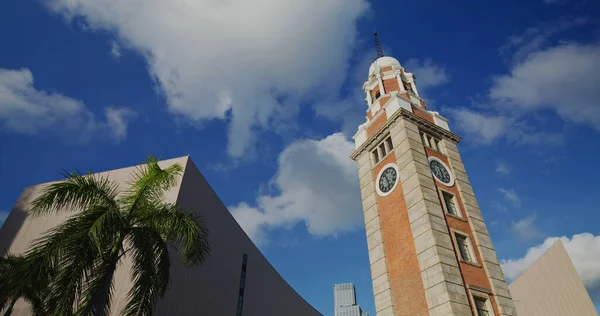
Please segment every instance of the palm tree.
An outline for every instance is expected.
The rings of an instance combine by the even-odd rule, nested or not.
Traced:
[[[36,241],[25,256],[37,269],[51,276],[44,299],[44,305],[50,315],[107,315],[110,311],[113,288],[112,283],[116,268],[125,256],[132,259],[131,277],[133,285],[127,296],[127,303],[121,315],[150,315],[158,298],[163,296],[168,287],[170,261],[169,248],[173,246],[181,255],[184,263],[190,265],[201,265],[209,256],[208,232],[199,216],[180,209],[176,204],[164,202],[164,193],[176,185],[183,170],[178,163],[162,170],[156,158],[151,155],[145,164],[136,169],[130,180],[128,188],[121,192],[117,184],[105,177],[77,172],[63,173],[66,179],[47,186],[40,196],[32,202],[30,216],[41,216],[47,214],[77,210],[77,213]]]
[[[38,315],[43,316],[47,315],[44,304],[44,298],[47,294],[48,282],[48,276],[52,275],[52,271],[45,271],[45,273],[40,273],[40,267],[35,265],[38,261],[33,258],[39,253],[35,253],[27,257],[20,255],[12,255],[6,254],[0,258],[0,310],[5,309],[4,316],[11,315],[16,301],[21,298],[28,302],[34,315]]]

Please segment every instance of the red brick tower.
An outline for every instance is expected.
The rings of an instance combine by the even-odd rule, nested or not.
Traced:
[[[370,67],[367,81],[363,85],[368,107],[365,123],[359,126],[355,138],[356,149],[351,156],[358,166],[377,316],[456,315],[516,315],[514,305],[487,229],[457,148],[460,137],[449,130],[448,120],[436,112],[428,111],[424,102],[419,96],[414,75],[408,72],[393,57],[380,57]]]

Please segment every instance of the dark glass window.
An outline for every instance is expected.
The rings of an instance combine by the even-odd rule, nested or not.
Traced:
[[[237,312],[236,316],[240,316],[242,315],[243,305],[243,297],[244,293],[246,276],[247,262],[247,254],[243,254],[242,268],[241,270],[240,283],[238,299]]]

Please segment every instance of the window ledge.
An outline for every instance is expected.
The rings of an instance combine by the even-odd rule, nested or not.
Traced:
[[[477,286],[471,284],[467,284],[467,288],[471,289],[469,290],[474,290],[480,292],[493,295],[493,292],[489,289]]]
[[[424,144],[423,144],[425,148],[429,149],[430,150],[443,156],[448,158],[448,155],[445,154],[440,151],[433,148]]]
[[[457,215],[452,214],[447,212],[445,212],[448,216],[461,221],[466,222],[468,221],[464,218]]]
[[[460,262],[471,265],[477,267],[482,267],[482,265],[478,263],[471,261],[465,260],[461,258],[459,258]]]

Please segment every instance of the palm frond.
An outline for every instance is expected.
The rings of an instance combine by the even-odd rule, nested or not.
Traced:
[[[89,282],[97,275],[98,269],[106,264],[107,258],[106,254],[114,249],[118,234],[124,229],[125,225],[120,212],[103,206],[89,208],[70,218],[34,242],[33,247],[34,251],[43,253],[47,261],[46,265],[54,268],[56,272],[49,289],[49,309],[54,311],[55,315],[71,315],[73,308],[82,298],[84,294],[91,292],[90,287],[96,284]]]
[[[176,204],[164,204],[154,208],[146,207],[144,211],[137,214],[134,220],[139,226],[151,228],[168,239],[174,241],[179,245],[178,249],[182,256],[185,263],[195,265],[203,263],[208,257],[210,253],[210,247],[208,241],[209,232],[205,226],[201,217],[193,213],[179,209]]]
[[[152,229],[141,227],[133,227],[128,236],[133,263],[131,273],[133,285],[128,294],[128,301],[122,313],[126,316],[152,315],[152,311],[158,298],[163,296],[167,289],[169,278],[170,259],[167,243],[159,233]]]
[[[84,175],[77,171],[69,173],[63,171],[62,173],[65,179],[49,185],[43,190],[42,194],[31,203],[31,208],[29,214],[36,216],[43,215],[54,212],[60,212],[78,210],[84,209],[91,205],[105,205],[116,209],[118,205],[116,199],[118,192],[118,185],[111,181],[105,177],[100,177],[89,174]]]
[[[47,294],[48,284],[52,274],[48,269],[40,269],[41,262],[37,256],[7,255],[0,257],[0,310],[4,309],[7,305],[21,298],[30,303],[31,308],[35,315],[45,316],[47,313],[45,309],[44,300]]]
[[[154,156],[149,156],[147,162],[136,170],[130,179],[130,186],[122,200],[129,212],[133,213],[140,204],[149,204],[160,203],[164,197],[164,193],[173,187],[178,183],[178,177],[184,171],[180,164],[175,164],[163,169],[160,168],[158,161]]]

